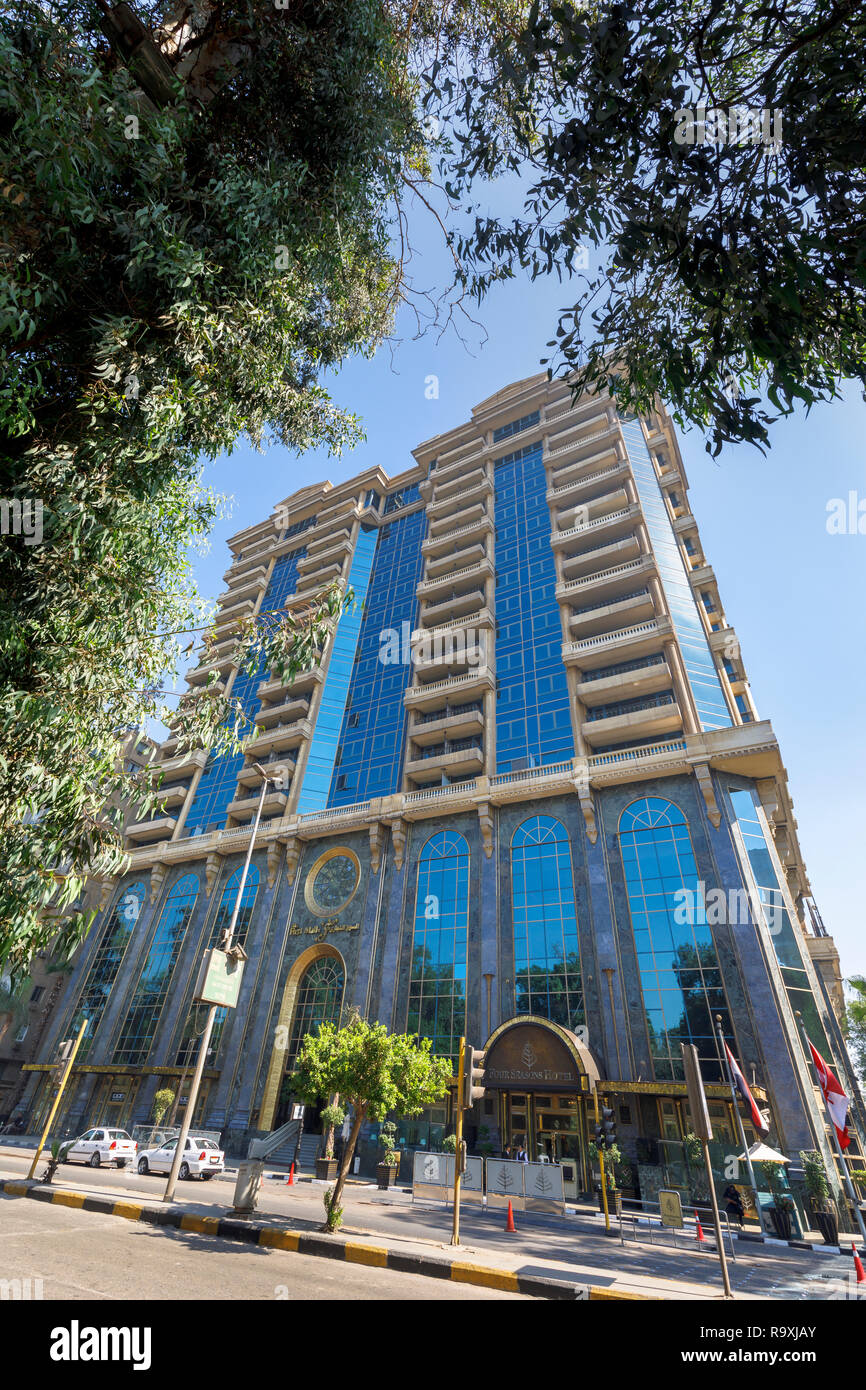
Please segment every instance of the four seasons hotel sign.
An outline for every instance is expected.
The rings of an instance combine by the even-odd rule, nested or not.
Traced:
[[[589,1090],[589,1079],[575,1054],[579,1044],[563,1029],[554,1030],[540,1022],[528,1021],[514,1024],[497,1031],[487,1050],[485,1067],[486,1085],[496,1089],[509,1089],[517,1085],[528,1089]]]

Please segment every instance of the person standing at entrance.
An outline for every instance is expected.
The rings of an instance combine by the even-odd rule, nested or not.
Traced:
[[[516,1157],[517,1161],[527,1163],[529,1162],[529,1157],[525,1148],[521,1145],[518,1149]]]

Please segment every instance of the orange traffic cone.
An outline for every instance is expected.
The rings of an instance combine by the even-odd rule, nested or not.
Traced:
[[[856,1282],[859,1284],[866,1282],[866,1273],[857,1250],[856,1245],[852,1245],[852,1251],[856,1275]]]
[[[695,1215],[696,1229],[696,1240],[699,1245],[705,1242],[705,1238],[696,1208],[694,1214]]]
[[[516,1233],[516,1231],[513,1214],[512,1202],[509,1198],[507,1213],[507,1221],[505,1229],[507,1233]]]
[[[294,1161],[291,1166],[289,1175],[287,1179],[286,1185],[294,1185],[294,1166],[295,1168]]]

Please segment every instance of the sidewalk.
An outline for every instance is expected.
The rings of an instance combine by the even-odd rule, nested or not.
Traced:
[[[517,1234],[506,1234],[504,1210],[478,1211],[477,1204],[465,1202],[461,1215],[461,1247],[450,1247],[451,1214],[441,1203],[413,1204],[410,1195],[401,1191],[378,1192],[373,1185],[358,1184],[344,1192],[344,1224],[338,1236],[321,1235],[324,1184],[307,1181],[287,1187],[284,1178],[264,1182],[256,1216],[249,1221],[230,1216],[233,1184],[226,1182],[208,1184],[207,1200],[198,1184],[171,1204],[163,1204],[152,1188],[143,1192],[144,1181],[130,1177],[110,1183],[100,1174],[85,1178],[67,1167],[49,1187],[15,1178],[0,1183],[6,1197],[26,1197],[176,1228],[195,1238],[215,1237],[442,1277],[549,1298],[720,1300],[721,1278],[715,1251],[680,1247],[677,1251],[646,1243],[620,1245],[618,1235],[605,1239],[601,1220],[588,1211],[557,1218],[517,1212]],[[785,1298],[784,1283],[831,1262],[805,1253],[744,1246],[730,1266],[738,1298]]]

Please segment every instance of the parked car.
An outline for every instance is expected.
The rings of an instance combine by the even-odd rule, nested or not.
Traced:
[[[86,1163],[93,1167],[99,1167],[102,1163],[115,1164],[119,1169],[134,1161],[138,1146],[127,1132],[121,1129],[101,1127],[89,1130],[74,1140],[66,1149],[63,1161]]]
[[[187,1136],[184,1154],[179,1170],[179,1177],[184,1180],[193,1177],[208,1180],[225,1170],[225,1154],[213,1140],[199,1136]],[[145,1174],[152,1172],[170,1172],[178,1139],[174,1137],[167,1140],[159,1147],[143,1151],[138,1158],[138,1173]]]

